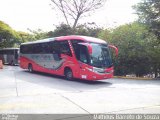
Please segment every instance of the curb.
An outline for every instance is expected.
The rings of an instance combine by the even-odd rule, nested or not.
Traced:
[[[149,78],[137,77],[131,77],[119,76],[114,76],[114,78],[117,78],[128,79],[141,80],[153,80],[153,78]]]

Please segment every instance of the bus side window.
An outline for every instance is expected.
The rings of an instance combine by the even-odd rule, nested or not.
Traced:
[[[37,43],[39,44],[33,44],[32,48],[31,49],[33,50],[34,54],[38,54],[42,53],[41,44]]]
[[[79,60],[84,63],[87,63],[87,56],[85,48],[82,49],[81,47],[80,52],[80,59]]]
[[[33,53],[32,52],[32,45],[28,44],[30,45],[22,45],[20,48],[20,53],[25,54]]]
[[[80,58],[80,51],[78,43],[81,43],[85,41],[79,40],[71,40],[71,41],[74,51],[75,54],[77,59],[79,60]]]
[[[53,57],[55,61],[60,61],[61,59],[59,54],[57,53],[53,53]]]
[[[26,46],[22,45],[20,47],[20,53],[24,54],[25,52],[25,47]]]
[[[57,41],[51,41],[53,42],[49,42],[48,47],[48,52],[51,54],[53,54],[53,58],[57,61],[59,61],[61,59],[60,56],[60,51],[59,42]]]
[[[47,43],[40,43],[38,47],[39,47],[39,53],[41,54],[45,54],[49,53],[49,44]]]
[[[59,47],[61,54],[65,54],[69,56],[72,56],[70,48],[68,41],[59,41],[61,42],[57,42],[59,43]]]
[[[60,54],[64,54],[70,56],[72,56],[68,41],[66,40],[64,41],[56,41],[50,42],[49,47],[49,52],[57,56],[57,60],[59,56],[60,59]]]

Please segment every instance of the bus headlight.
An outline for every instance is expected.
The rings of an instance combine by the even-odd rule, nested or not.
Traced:
[[[93,67],[93,70],[96,72],[101,73],[105,73],[105,69],[101,68],[97,68]]]
[[[101,73],[105,73],[105,69],[101,68],[98,68],[94,67],[92,68],[87,68],[89,71],[94,72]]]
[[[85,68],[87,69],[92,72],[93,72],[93,69],[91,68]]]

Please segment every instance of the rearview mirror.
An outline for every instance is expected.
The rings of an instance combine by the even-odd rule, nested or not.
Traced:
[[[109,47],[115,50],[116,57],[118,57],[118,48],[117,47],[113,45],[109,45]]]

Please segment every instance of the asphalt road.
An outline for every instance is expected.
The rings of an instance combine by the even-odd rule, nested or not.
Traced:
[[[4,66],[4,69],[0,69],[0,113],[11,113],[15,114],[19,113],[26,114],[34,113],[53,114],[51,113],[60,114],[87,114],[104,113],[104,114],[113,113],[160,113],[160,80],[144,80],[122,79],[108,79],[100,81],[90,81],[92,82],[82,80],[68,81],[62,78],[51,75],[40,73],[30,73],[26,70],[21,69],[17,66]]]

